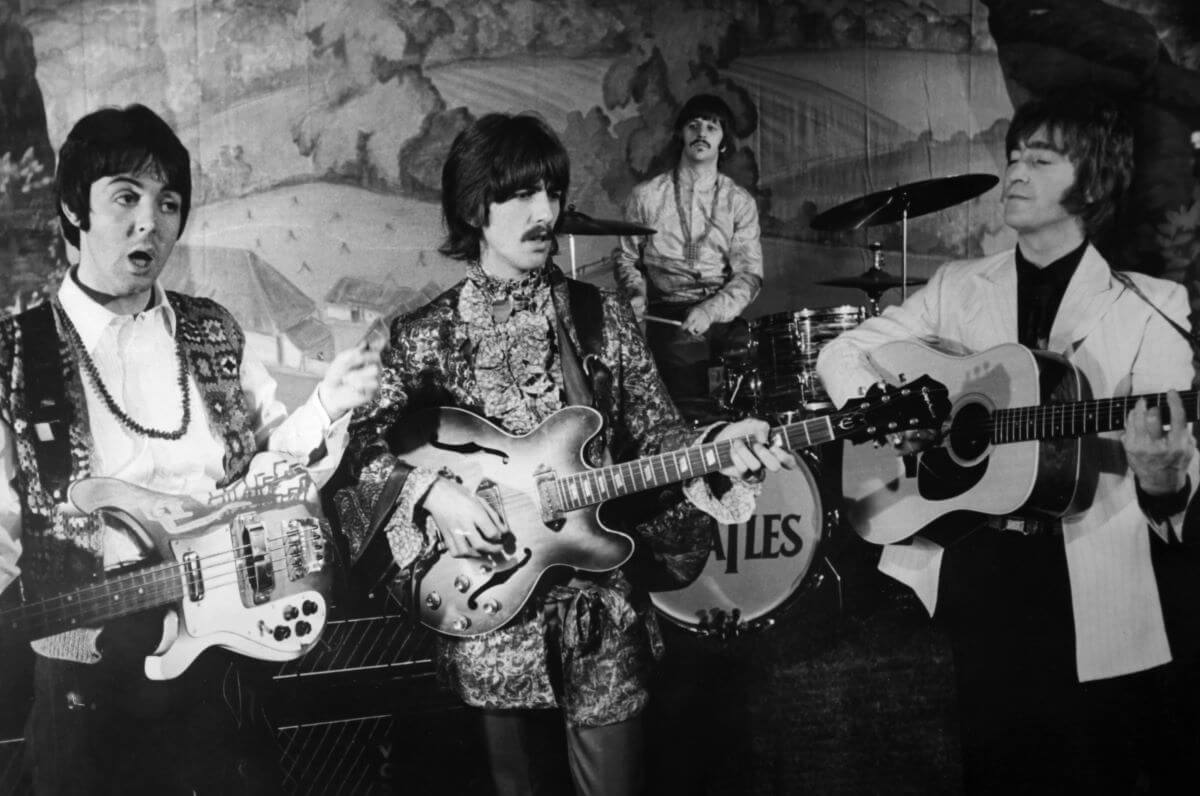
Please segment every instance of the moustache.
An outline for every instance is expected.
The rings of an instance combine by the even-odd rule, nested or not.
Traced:
[[[544,225],[538,225],[526,231],[522,236],[521,240],[524,241],[550,239],[554,237],[552,229]]]

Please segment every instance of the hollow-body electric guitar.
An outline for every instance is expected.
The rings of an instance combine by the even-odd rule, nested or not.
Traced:
[[[671,484],[733,466],[728,439],[598,468],[589,467],[584,460],[584,446],[601,430],[602,416],[592,408],[575,406],[559,410],[526,435],[515,437],[473,414],[453,407],[416,412],[393,432],[392,449],[400,460],[412,466],[449,470],[503,517],[507,530],[504,555],[457,558],[443,553],[421,579],[417,591],[421,622],[440,632],[457,637],[478,636],[501,627],[518,613],[548,568],[563,566],[586,572],[605,572],[619,567],[631,557],[635,545],[628,535],[607,529],[598,518],[598,506],[605,501]],[[864,441],[899,429],[939,426],[948,408],[944,389],[926,379],[896,388],[879,388],[844,408],[842,412],[774,428],[771,435],[793,450],[841,439]]]
[[[889,382],[903,383],[909,374],[926,374],[948,388],[952,405],[940,445],[913,456],[897,457],[882,451],[845,450],[843,462],[843,514],[865,540],[883,545],[903,540],[942,516],[958,510],[995,515],[1017,514],[1037,518],[1059,518],[1085,509],[1090,503],[1092,473],[1082,455],[1082,437],[1124,428],[1125,419],[1140,397],[1151,406],[1166,406],[1165,393],[1092,400],[1085,376],[1059,354],[1032,350],[1013,342],[966,356],[943,353],[920,343],[900,340],[872,350],[870,360]],[[1200,397],[1195,391],[1181,393],[1187,421],[1196,420]]]
[[[320,637],[327,620],[327,600],[333,585],[333,565],[310,477],[304,469],[262,453],[253,460],[248,478],[204,499],[160,493],[113,478],[85,478],[70,485],[67,499],[79,512],[100,514],[106,525],[126,533],[161,562],[102,580],[77,590],[0,611],[0,635],[38,640],[74,628],[94,628],[107,620],[169,605],[162,644],[144,663],[148,678],[160,681],[178,676],[208,647],[221,646],[256,659],[282,661],[300,656]]]

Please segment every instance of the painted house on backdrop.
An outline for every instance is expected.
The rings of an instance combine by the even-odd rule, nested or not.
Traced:
[[[337,351],[368,339],[374,349],[386,344],[390,336],[390,324],[396,317],[419,308],[438,296],[445,289],[431,280],[420,290],[375,282],[357,277],[341,277],[325,297],[324,317],[333,332]]]
[[[245,332],[247,348],[269,366],[322,375],[335,350],[333,334],[319,318],[316,303],[267,262],[250,250],[238,248],[180,246],[176,247],[171,266],[165,270],[162,279],[164,287],[191,295],[210,298],[228,308]]]
[[[401,291],[398,287],[380,284],[361,278],[345,276],[337,281],[325,297],[324,315],[329,320],[364,324],[368,326],[385,317],[387,312],[401,297]]]

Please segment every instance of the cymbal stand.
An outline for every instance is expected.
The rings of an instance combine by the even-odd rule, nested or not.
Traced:
[[[868,247],[872,253],[872,262],[871,269],[875,271],[884,272],[884,255],[882,251],[882,243],[878,241],[874,241]],[[879,302],[882,296],[883,290],[865,290],[869,305],[869,313],[871,317],[879,316],[880,312]]]
[[[576,255],[575,238],[574,234],[568,233],[568,244],[571,267],[571,275],[573,279],[577,278],[577,270]]]

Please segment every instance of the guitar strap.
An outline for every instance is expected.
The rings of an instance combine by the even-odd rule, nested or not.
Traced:
[[[50,302],[46,301],[16,316],[22,335],[21,359],[25,376],[23,388],[35,442],[35,454],[43,487],[50,495],[66,488],[71,471],[70,425],[74,417],[73,408],[66,396],[59,339]]]
[[[603,338],[603,301],[599,288],[592,284],[573,280],[566,280],[570,313],[580,342],[580,352],[576,353],[572,347],[561,319],[557,321],[557,334],[568,400],[570,404],[594,406],[604,412],[610,402],[611,374],[601,361]]]

